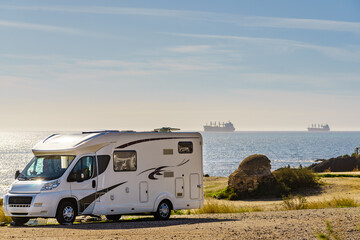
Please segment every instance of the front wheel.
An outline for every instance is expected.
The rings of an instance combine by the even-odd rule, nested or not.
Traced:
[[[65,201],[61,203],[60,204],[57,211],[56,218],[60,225],[68,225],[73,223],[74,221],[76,216],[76,212],[75,207],[73,203],[68,201]]]
[[[163,200],[159,205],[156,212],[154,214],[155,219],[160,220],[165,220],[169,219],[169,218],[171,214],[171,203],[167,200]]]
[[[114,221],[119,221],[119,220],[121,217],[121,215],[119,214],[117,215],[106,215],[107,220]]]
[[[15,226],[22,226],[29,221],[30,218],[26,217],[12,217],[12,219],[15,224]]]

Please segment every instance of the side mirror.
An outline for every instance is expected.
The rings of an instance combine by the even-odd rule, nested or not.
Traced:
[[[15,174],[15,179],[17,179],[20,174],[20,171],[18,169]]]
[[[69,182],[83,182],[84,180],[84,175],[83,173],[79,173],[71,172],[67,180]]]
[[[84,180],[84,175],[82,172],[81,174],[77,174],[75,178],[75,181],[79,182],[83,182]]]

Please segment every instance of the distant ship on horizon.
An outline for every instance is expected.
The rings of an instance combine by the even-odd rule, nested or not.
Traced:
[[[308,126],[308,131],[311,132],[326,132],[330,131],[330,128],[328,124],[312,124],[309,128]]]
[[[209,126],[207,123],[204,127],[204,131],[207,132],[234,132],[235,130],[235,129],[233,125],[229,120],[227,123],[223,122],[223,123],[218,122],[218,124],[215,122],[210,122]]]

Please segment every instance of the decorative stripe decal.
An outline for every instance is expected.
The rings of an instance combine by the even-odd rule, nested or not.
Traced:
[[[197,137],[168,137],[164,138],[155,138],[143,139],[134,141],[121,145],[115,148],[118,149],[122,149],[127,147],[133,145],[145,142],[154,141],[162,140],[175,139],[190,139],[199,138]]]
[[[123,184],[127,183],[127,181],[112,186],[108,188],[104,189],[101,190],[93,193],[85,197],[80,200],[79,199],[80,211],[78,212],[83,212],[88,206],[98,198],[103,195],[115,188]]]
[[[151,168],[143,171],[138,174],[139,175],[146,172],[151,171],[152,171],[148,176],[149,179],[152,180],[158,180],[155,175],[160,176],[164,174],[162,173],[166,170],[163,168],[174,167],[178,167],[183,165],[189,162],[190,160],[191,159],[186,160],[185,158],[181,163],[175,166],[163,166],[156,168]]]

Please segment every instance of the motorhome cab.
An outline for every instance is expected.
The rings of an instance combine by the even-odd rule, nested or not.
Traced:
[[[16,225],[23,225],[31,218],[51,218],[55,217],[60,224],[71,224],[77,215],[105,215],[110,220],[119,220],[122,214],[147,213],[152,212],[157,219],[168,219],[172,210],[201,208],[203,204],[202,155],[202,138],[200,133],[171,132],[166,128],[151,132],[129,132],[109,131],[85,132],[78,134],[62,135],[56,134],[52,135],[35,145],[33,149],[34,157],[28,164],[21,173],[17,172],[16,179],[4,200],[4,211],[6,216],[11,216]]]

